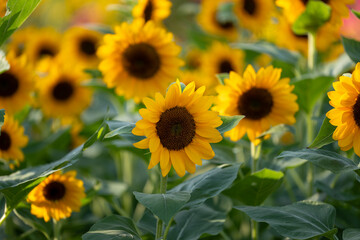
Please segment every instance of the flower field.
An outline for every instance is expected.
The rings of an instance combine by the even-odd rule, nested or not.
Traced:
[[[158,240],[287,240],[291,239],[338,240],[360,240],[360,0],[62,0],[0,0],[0,240],[113,240],[117,239]]]

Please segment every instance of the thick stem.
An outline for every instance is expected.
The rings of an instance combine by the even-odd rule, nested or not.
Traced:
[[[160,240],[161,238],[163,226],[163,221],[160,219],[158,219],[157,222],[156,236],[156,240]],[[166,177],[161,177],[160,182],[160,193],[162,194],[166,193],[167,184],[167,180],[168,176],[164,176]]]
[[[316,38],[315,33],[308,33],[308,69],[311,71],[313,71],[315,66],[316,52],[316,44],[315,40]]]
[[[308,163],[307,175],[306,180],[307,178],[308,190],[307,195],[308,197],[312,196],[313,191],[314,179],[314,166],[311,164],[313,163]],[[309,146],[313,140],[314,136],[313,128],[312,115],[310,112],[309,114],[307,114],[306,122],[307,124],[307,146]]]
[[[171,225],[173,221],[173,217],[172,217],[166,227],[165,232],[164,230],[164,235],[163,240],[166,240],[168,233],[170,229]]]
[[[53,220],[53,228],[54,240],[61,240],[61,226],[60,222],[59,222],[54,219]]]

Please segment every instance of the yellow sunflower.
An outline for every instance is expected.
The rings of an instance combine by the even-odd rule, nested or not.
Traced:
[[[68,59],[69,61],[73,61],[79,64],[85,65],[83,67],[93,68],[97,66],[99,62],[99,60],[96,54],[97,49],[102,39],[102,35],[98,32],[88,29],[80,27],[72,27],[65,32],[62,43],[63,44],[60,53],[63,59]]]
[[[330,123],[336,127],[332,137],[337,140],[341,150],[346,151],[354,147],[354,152],[360,157],[360,100],[359,96],[360,88],[360,63],[357,64],[351,77],[345,76],[340,76],[339,81],[333,82],[334,91],[327,92],[330,99],[330,105],[334,107],[325,115],[330,119]]]
[[[32,37],[34,32],[38,31],[37,30],[36,28],[32,27],[28,27],[20,29],[19,29],[12,34],[11,36],[11,40],[7,45],[8,52],[15,52],[16,56],[19,56],[23,54],[28,43]]]
[[[82,85],[82,83],[87,77],[80,68],[75,67],[69,64],[62,64],[54,61],[47,75],[43,79],[39,79],[37,84],[39,91],[39,103],[45,115],[49,117],[60,117],[71,118],[77,116],[90,105],[92,95],[91,90]]]
[[[186,170],[187,172],[194,173],[196,169],[195,164],[202,165],[202,159],[212,159],[215,154],[211,147],[210,143],[215,143],[222,140],[222,136],[216,128],[223,123],[217,113],[212,111],[208,110],[212,104],[212,97],[203,95],[206,87],[202,87],[195,91],[195,83],[188,84],[183,90],[179,81],[170,86],[164,98],[160,93],[156,93],[155,100],[145,97],[144,102],[146,109],[141,109],[139,112],[143,119],[138,121],[132,132],[136,135],[141,136],[146,136],[146,138],[134,144],[135,147],[143,149],[149,148],[152,155],[148,168],[151,169],[159,163],[163,177],[168,174],[172,166],[180,177],[184,176]]]
[[[292,124],[296,121],[294,115],[298,110],[298,106],[296,102],[297,96],[291,93],[294,87],[289,84],[289,78],[280,79],[281,69],[277,69],[272,67],[262,68],[256,73],[252,66],[249,65],[242,76],[234,72],[230,72],[229,79],[225,79],[225,85],[219,85],[217,88],[218,96],[215,108],[220,114],[229,116],[236,115],[245,115],[245,118],[233,129],[225,133],[232,141],[236,141],[242,138],[246,132],[251,142],[257,145],[261,142],[257,137],[272,126],[280,124]]]
[[[86,196],[82,180],[76,179],[76,171],[70,171],[62,175],[61,172],[54,173],[49,176],[30,192],[27,198],[27,202],[31,203],[31,213],[39,218],[43,218],[47,223],[52,218],[57,221],[61,219],[69,217],[73,211],[80,211],[81,201]]]
[[[179,67],[183,65],[183,61],[177,57],[182,49],[174,43],[172,34],[167,32],[162,28],[158,27],[151,21],[144,24],[138,21],[131,24],[125,23],[115,28],[115,34],[107,34],[104,38],[104,45],[100,46],[98,50],[98,55],[102,60],[99,67],[104,76],[104,80],[109,88],[117,87],[115,90],[118,95],[124,95],[126,99],[133,98],[137,103],[144,97],[151,96],[156,92],[165,92],[169,83],[173,81],[178,74]]]
[[[5,114],[4,124],[1,128],[0,141],[0,159],[8,161],[14,161],[17,166],[20,161],[24,161],[24,155],[21,149],[27,145],[28,141],[28,137],[24,133],[24,128],[17,123],[14,119],[7,114]]]
[[[5,108],[7,113],[13,114],[20,110],[27,104],[31,101],[31,94],[33,90],[33,73],[27,65],[26,58],[23,56],[16,58],[14,52],[8,54],[6,58],[10,65],[10,69],[0,74],[0,109]]]
[[[6,6],[7,4],[7,0],[0,0],[0,18],[5,16],[7,10]]]
[[[240,26],[248,29],[256,33],[260,33],[263,27],[270,21],[272,14],[274,10],[274,5],[273,0],[235,0],[235,4],[234,9],[235,13],[238,17]]]
[[[139,0],[138,4],[133,8],[132,14],[135,19],[136,19],[140,18],[145,20],[145,22],[152,20],[155,22],[158,22],[163,20],[169,16],[171,12],[170,9],[172,5],[172,3],[168,0]]]
[[[238,34],[236,26],[236,22],[232,21],[220,21],[218,14],[219,9],[222,5],[233,1],[231,0],[202,0],[201,5],[200,13],[197,17],[197,20],[201,27],[207,32],[214,35],[222,36],[230,40],[235,40],[238,38]]]
[[[181,72],[179,77],[180,81],[186,85],[191,83],[192,82],[196,83],[195,84],[195,89],[199,89],[200,87],[205,86],[206,88],[204,95],[214,95],[216,94],[215,89],[215,87],[218,83],[219,82],[212,77],[211,77],[205,74],[201,71],[190,71],[189,70]]]

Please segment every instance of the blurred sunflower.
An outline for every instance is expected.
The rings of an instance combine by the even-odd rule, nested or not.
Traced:
[[[336,128],[332,136],[334,140],[337,140],[341,150],[345,151],[349,150],[353,147],[356,154],[360,157],[360,100],[359,96],[360,88],[360,63],[357,64],[351,77],[345,76],[340,76],[339,81],[333,82],[334,91],[327,92],[330,99],[330,105],[334,107],[325,115],[330,119],[330,123],[336,127]]]
[[[49,117],[61,117],[70,118],[78,116],[87,107],[88,107],[91,101],[91,91],[81,84],[86,78],[86,76],[81,69],[70,64],[63,64],[54,61],[52,66],[49,71],[48,75],[42,79],[38,81],[39,97],[39,103],[45,115]]]
[[[185,60],[187,69],[192,70],[199,70],[201,67],[202,62],[201,61],[202,55],[203,53],[204,52],[198,49],[194,48],[190,50],[186,53]]]
[[[206,87],[202,87],[195,91],[195,83],[188,84],[183,90],[179,81],[170,86],[164,98],[160,93],[156,93],[155,100],[145,97],[144,102],[146,109],[140,109],[139,113],[144,118],[136,123],[136,127],[132,130],[133,134],[140,136],[146,136],[146,138],[134,144],[135,147],[143,149],[149,148],[152,154],[148,168],[151,169],[159,163],[163,177],[168,174],[172,166],[180,177],[184,176],[186,170],[187,172],[194,173],[196,169],[195,164],[202,165],[202,159],[211,159],[216,155],[209,144],[221,141],[222,137],[216,128],[223,123],[217,113],[212,111],[208,110],[212,104],[212,97],[203,96]]]
[[[102,35],[95,31],[80,27],[72,27],[65,32],[62,43],[63,43],[62,48],[59,54],[64,58],[66,57],[69,61],[73,61],[79,64],[84,65],[84,67],[96,67],[99,61],[99,60],[96,54],[97,49],[102,39]]]
[[[33,90],[33,73],[27,65],[26,58],[23,56],[16,58],[14,52],[8,54],[6,58],[10,65],[10,69],[0,74],[0,109],[5,108],[8,113],[13,114],[20,110],[27,104],[31,101],[31,94]]]
[[[28,137],[24,133],[24,128],[17,123],[14,119],[7,114],[5,114],[4,124],[1,128],[0,137],[0,159],[4,160],[9,161],[13,160],[17,166],[19,162],[24,160],[24,155],[21,149],[27,145],[28,141]]]
[[[62,175],[61,172],[54,173],[49,176],[30,192],[27,198],[27,202],[31,203],[31,213],[39,218],[43,218],[47,223],[52,218],[57,221],[61,219],[69,217],[73,211],[80,211],[81,201],[86,196],[82,180],[76,179],[76,171],[70,171]]]
[[[7,9],[6,7],[7,3],[7,0],[0,0],[0,17],[4,17],[6,13]]]
[[[215,86],[219,83],[214,78],[209,76],[205,74],[201,71],[192,71],[186,70],[188,71],[183,71],[181,72],[179,77],[180,81],[186,85],[191,83],[192,82],[196,83],[195,84],[195,89],[199,89],[201,87],[205,85],[206,89],[204,93],[206,95],[214,95],[216,94],[215,90]]]
[[[18,56],[22,55],[25,51],[25,49],[32,36],[37,29],[33,27],[27,27],[25,28],[19,29],[12,34],[11,37],[11,41],[9,41],[9,42],[6,47],[7,47],[8,52],[15,52],[16,56]]]
[[[139,0],[138,4],[133,8],[132,14],[135,19],[142,18],[140,19],[144,19],[145,22],[152,20],[155,22],[158,22],[163,20],[169,16],[171,12],[170,7],[171,9],[172,3],[168,0]]]
[[[230,40],[234,40],[238,38],[238,34],[235,21],[227,20],[221,21],[223,20],[219,19],[218,12],[222,4],[227,4],[232,2],[232,0],[201,0],[201,7],[199,15],[197,16],[197,20],[200,25],[203,29],[211,34],[222,36]]]
[[[165,92],[168,85],[178,75],[179,67],[183,65],[183,61],[177,57],[182,49],[174,43],[172,34],[167,32],[162,28],[158,27],[151,21],[144,24],[138,21],[131,24],[125,23],[115,28],[115,34],[107,34],[104,38],[104,45],[100,46],[98,50],[98,56],[103,60],[98,67],[104,75],[104,80],[109,88],[116,87],[115,91],[119,95],[124,95],[126,99],[134,98],[135,102],[139,102],[143,97],[150,96],[157,92]]]
[[[298,110],[298,106],[296,102],[297,96],[291,93],[294,87],[289,85],[289,78],[280,79],[281,69],[275,69],[271,66],[266,68],[262,68],[256,73],[250,64],[246,69],[242,77],[238,74],[234,72],[230,72],[230,78],[225,80],[225,85],[219,85],[217,88],[218,96],[215,108],[220,114],[229,116],[236,115],[245,115],[245,118],[233,129],[225,133],[232,141],[236,141],[240,139],[247,133],[248,139],[256,145],[260,143],[260,139],[256,139],[259,135],[273,126],[280,124],[292,124],[296,121],[294,115]]]

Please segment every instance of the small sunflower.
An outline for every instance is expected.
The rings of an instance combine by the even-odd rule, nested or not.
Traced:
[[[125,23],[115,28],[115,34],[109,34],[104,36],[104,45],[100,46],[98,50],[98,56],[103,60],[98,67],[104,75],[104,80],[109,88],[117,87],[115,90],[118,95],[124,95],[126,99],[134,98],[137,103],[144,97],[151,96],[156,92],[165,92],[168,85],[177,75],[180,66],[183,65],[183,61],[177,57],[182,49],[174,43],[172,34],[167,32],[162,28],[158,27],[151,21],[144,24],[138,21],[131,24]]]
[[[20,110],[27,104],[31,101],[31,94],[33,90],[33,73],[27,65],[26,58],[23,56],[16,58],[14,52],[8,54],[6,58],[10,65],[10,69],[0,74],[0,109],[5,108],[8,113],[13,114]]]
[[[328,96],[330,99],[330,105],[334,107],[325,115],[330,119],[330,123],[336,127],[336,128],[332,136],[334,140],[337,140],[341,150],[345,151],[349,150],[353,147],[356,154],[360,157],[360,100],[359,96],[360,88],[360,63],[357,64],[351,77],[345,76],[340,76],[339,81],[333,83],[334,91],[329,91]]]
[[[49,117],[64,117],[69,118],[78,116],[87,107],[88,107],[91,101],[91,91],[81,84],[86,78],[86,76],[81,69],[68,64],[62,64],[55,61],[49,71],[48,75],[42,79],[39,79],[37,84],[39,91],[39,103],[45,115]]]
[[[145,139],[134,144],[135,147],[143,149],[149,148],[152,155],[148,168],[151,169],[159,163],[163,177],[168,174],[172,166],[180,177],[184,176],[186,170],[187,172],[194,173],[196,169],[195,164],[202,165],[202,159],[212,159],[215,155],[209,143],[215,143],[222,140],[222,136],[216,128],[223,123],[217,113],[212,111],[208,110],[212,104],[212,98],[209,96],[203,96],[206,87],[202,87],[195,91],[195,83],[188,84],[183,91],[179,81],[169,86],[165,99],[160,93],[156,93],[155,100],[145,97],[144,102],[146,108],[139,111],[143,119],[138,121],[132,132],[136,135],[141,136],[146,136]]]
[[[13,118],[5,114],[5,118],[3,126],[1,127],[0,138],[0,159],[3,159],[7,161],[14,161],[17,166],[20,161],[24,161],[24,155],[21,149],[27,145],[28,141],[28,137],[24,133],[24,128],[17,123]]]
[[[245,115],[245,118],[233,129],[225,133],[232,141],[236,141],[242,138],[246,132],[251,142],[258,145],[261,141],[257,137],[272,126],[280,124],[292,124],[296,121],[294,115],[298,110],[298,106],[296,102],[297,96],[291,93],[294,87],[289,84],[289,78],[280,79],[281,69],[275,69],[271,66],[266,68],[262,68],[256,73],[250,64],[246,69],[242,77],[238,74],[231,71],[229,79],[225,79],[225,85],[220,85],[217,87],[218,97],[214,109],[224,115],[230,116],[235,115]]]
[[[138,4],[133,8],[132,14],[135,19],[144,19],[145,22],[152,20],[155,22],[158,22],[163,20],[169,16],[171,12],[170,7],[171,9],[172,3],[168,0],[139,0]]]
[[[64,58],[62,59],[66,58],[70,61],[74,61],[78,64],[82,64],[85,67],[96,67],[99,61],[99,60],[96,54],[97,49],[102,39],[102,35],[95,31],[88,29],[80,27],[72,27],[64,33],[62,49],[59,54]]]
[[[76,171],[70,171],[62,175],[60,172],[53,173],[49,176],[30,192],[27,198],[27,202],[31,203],[31,213],[39,218],[43,218],[47,223],[52,218],[57,221],[61,219],[69,217],[73,211],[80,211],[81,201],[86,196],[82,180],[76,179]]]

